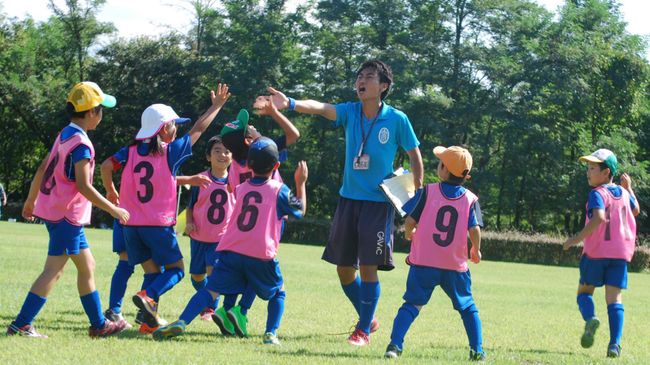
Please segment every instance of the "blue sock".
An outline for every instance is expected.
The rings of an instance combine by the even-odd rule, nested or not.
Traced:
[[[143,277],[143,282],[141,288],[141,290],[146,290],[156,279],[162,273],[145,273]],[[152,296],[148,294],[149,296],[157,302],[159,301],[159,297],[152,297]]]
[[[360,311],[360,318],[358,328],[367,334],[369,334],[371,324],[380,295],[380,286],[379,282],[361,282]]]
[[[620,345],[622,334],[624,319],[624,307],[622,303],[613,303],[608,305],[607,309],[608,311],[610,334],[610,340],[609,344],[616,344]]]
[[[242,296],[239,301],[239,305],[241,309],[241,314],[246,315],[248,310],[249,310],[256,297],[256,294],[253,287],[247,285],[246,288],[242,294]]]
[[[284,307],[286,295],[286,291],[278,291],[276,295],[269,299],[268,306],[268,310],[266,328],[265,333],[271,333],[276,334],[276,332],[279,327],[284,310]]]
[[[216,311],[217,308],[219,303],[219,296],[217,296],[217,298],[213,301],[211,301],[211,304],[207,306],[214,311]]]
[[[476,352],[479,353],[483,352],[482,347],[482,326],[475,303],[471,305],[471,306],[462,311],[459,311],[468,337],[470,348]]]
[[[19,328],[32,323],[34,319],[39,312],[45,304],[48,298],[44,297],[41,297],[29,291],[20,311],[15,320],[14,323]]]
[[[592,295],[587,293],[578,294],[577,299],[578,306],[584,320],[587,321],[595,317],[595,307]]]
[[[214,302],[211,295],[207,289],[201,289],[194,294],[179,317],[179,319],[185,321],[186,324],[190,324],[194,318],[199,315],[204,308],[210,305],[211,302]]]
[[[391,335],[391,342],[389,343],[396,345],[399,349],[403,349],[404,338],[410,326],[417,317],[419,313],[418,309],[415,305],[408,303],[404,303],[399,309],[393,323],[393,327]]]
[[[207,283],[207,278],[204,278],[204,279],[200,281],[196,281],[192,278],[191,277],[191,282],[195,290],[198,291],[203,288],[204,288]]]
[[[103,327],[105,323],[105,318],[102,312],[100,299],[97,290],[81,297],[80,298],[83,307],[89,319],[91,324],[94,328],[99,329]]]
[[[154,298],[154,296],[158,298],[178,283],[184,276],[184,271],[179,268],[173,268],[166,270],[157,277],[146,290],[149,297]]]
[[[224,297],[223,306],[225,311],[228,311],[235,306],[237,298],[237,294],[227,294],[229,295],[224,295]]]
[[[134,271],[134,266],[129,265],[127,261],[119,260],[114,273],[112,277],[109,300],[109,308],[115,313],[120,313],[123,300],[127,287],[128,280]]]
[[[359,276],[356,276],[355,280],[350,283],[346,285],[341,284],[342,287],[345,294],[348,298],[354,307],[358,315],[360,316],[360,301],[361,281]]]

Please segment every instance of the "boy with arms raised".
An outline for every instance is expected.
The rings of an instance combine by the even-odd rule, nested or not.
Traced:
[[[607,357],[619,357],[621,353],[621,340],[624,316],[621,290],[627,288],[627,263],[631,261],[634,252],[636,236],[636,225],[635,218],[640,212],[640,206],[634,194],[630,177],[626,174],[621,174],[621,186],[612,183],[618,171],[618,163],[615,155],[608,149],[599,149],[590,155],[580,157],[580,161],[587,162],[587,178],[589,185],[593,188],[589,194],[587,205],[587,214],[585,226],[577,235],[568,239],[564,244],[565,251],[584,240],[583,252],[580,264],[580,276],[577,301],[581,313],[586,323],[581,340],[582,347],[587,348],[593,346],[595,333],[601,321],[595,316],[593,296],[595,288],[605,285],[610,331],[610,339],[607,352]]]
[[[406,291],[403,297],[405,301],[394,320],[390,343],[385,352],[385,358],[395,358],[401,355],[406,333],[424,305],[428,303],[436,286],[440,286],[451,300],[454,308],[460,313],[470,343],[470,360],[483,360],[485,356],[482,347],[482,335],[481,322],[471,292],[471,277],[467,263],[467,242],[468,232],[471,243],[471,261],[478,264],[481,259],[480,249],[482,218],[477,196],[462,186],[472,168],[472,156],[466,149],[455,146],[447,148],[439,146],[432,151],[440,160],[437,170],[441,183],[429,184],[418,192],[403,208],[409,213],[405,223],[405,235],[408,240],[412,240],[411,249],[406,261],[410,266]]]

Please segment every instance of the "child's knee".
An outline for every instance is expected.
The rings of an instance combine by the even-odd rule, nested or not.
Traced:
[[[197,282],[201,282],[205,279],[206,275],[204,274],[191,274],[191,277],[192,281]]]

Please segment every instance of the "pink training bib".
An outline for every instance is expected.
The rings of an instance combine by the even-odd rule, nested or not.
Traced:
[[[599,225],[595,231],[584,240],[583,254],[586,254],[590,258],[598,258],[623,259],[629,262],[633,256],[635,247],[636,229],[636,222],[631,210],[629,193],[626,189],[621,188],[622,193],[620,197],[616,197],[604,186],[595,187],[596,192],[601,195],[605,204],[605,217],[606,221]],[[588,224],[590,218],[587,216],[585,224]]]
[[[242,183],[249,180],[253,175],[252,171],[246,164],[242,165],[235,161],[233,161],[229,168],[228,177],[229,175],[228,184],[232,192],[235,192],[235,188]],[[282,183],[283,181],[280,175],[278,170],[276,169],[273,173],[271,178]]]
[[[197,230],[190,232],[190,237],[201,242],[214,243],[220,242],[222,237],[225,232],[235,204],[234,194],[228,192],[227,184],[213,181],[207,188],[199,187],[199,191],[197,199],[193,207],[193,221]],[[210,177],[209,170],[202,173],[204,175]]]
[[[59,222],[65,219],[71,224],[80,226],[89,224],[91,220],[91,203],[78,191],[75,181],[68,179],[65,172],[65,160],[77,146],[82,144],[89,147],[91,155],[90,162],[90,182],[92,183],[95,164],[94,160],[95,152],[91,140],[83,133],[76,133],[61,144],[60,139],[61,134],[57,136],[49,156],[46,169],[44,173],[37,197],[33,215],[49,222]]]
[[[455,199],[451,199],[444,196],[440,184],[427,184],[427,199],[413,238],[409,255],[406,260],[410,264],[464,272],[468,270],[468,224],[470,209],[473,203],[478,200],[475,194],[466,189],[463,195]]]
[[[277,205],[278,195],[284,183],[270,179],[260,185],[255,185],[247,181],[237,187],[236,192],[237,200],[227,229],[218,246],[216,251],[232,251],[240,254],[265,260],[270,260],[276,257],[281,233],[282,221],[277,215]]]
[[[167,161],[168,146],[164,145],[163,154],[150,154],[142,157],[137,151],[137,145],[131,145],[129,149],[127,162],[122,173],[120,191],[120,206],[130,212],[130,218],[126,226],[173,226],[176,222],[176,214],[177,198],[175,177],[172,173]]]

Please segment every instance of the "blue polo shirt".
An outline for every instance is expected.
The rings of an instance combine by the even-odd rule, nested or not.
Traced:
[[[369,120],[361,113],[362,102],[348,102],[336,105],[336,116],[335,127],[343,126],[345,130],[345,142],[346,146],[343,184],[339,192],[341,196],[348,199],[381,202],[387,201],[379,186],[383,179],[393,173],[393,162],[399,146],[407,152],[418,147],[419,143],[408,117],[402,112],[384,103],[372,128],[371,127],[375,118]],[[362,128],[361,123],[363,123],[363,133],[368,136],[362,153],[369,155],[369,168],[365,170],[354,170],[353,164],[362,143]]]

